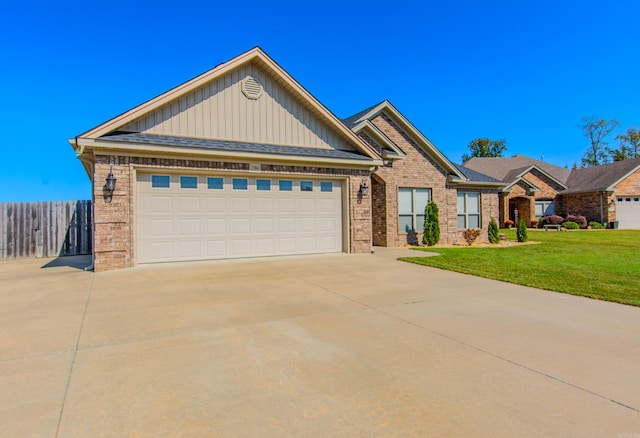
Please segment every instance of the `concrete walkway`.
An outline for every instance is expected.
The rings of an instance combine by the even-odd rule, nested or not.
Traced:
[[[310,436],[335,437],[370,436],[513,436],[640,437],[640,308],[586,299],[497,282],[396,261],[395,257],[416,252],[379,248],[374,255],[335,255],[155,265],[97,274],[82,271],[86,258],[0,262],[0,437],[116,437]]]

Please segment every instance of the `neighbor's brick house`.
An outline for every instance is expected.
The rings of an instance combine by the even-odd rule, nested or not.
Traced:
[[[481,158],[475,157],[466,162],[465,166],[502,181],[505,185],[500,194],[500,221],[503,225],[506,219],[515,220],[515,212],[531,226],[531,220],[555,213],[563,216],[572,215],[583,215],[590,221],[595,221],[627,229],[640,228],[640,158],[610,163],[603,165],[571,170],[520,155],[507,158]]]
[[[421,242],[421,218],[427,198],[439,204],[443,242],[456,242],[465,228],[481,227],[485,233],[490,218],[498,216],[498,190],[505,184],[462,166],[454,165],[387,101],[342,122],[259,48],[255,48],[70,140],[93,183],[94,215],[94,267],[96,271],[130,267],[140,263],[334,252],[368,253],[374,245],[392,246]],[[105,182],[110,172],[117,181],[114,192],[106,191]]]

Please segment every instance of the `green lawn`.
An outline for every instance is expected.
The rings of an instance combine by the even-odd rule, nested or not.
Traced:
[[[400,259],[409,262],[544,289],[632,305],[640,307],[640,231],[604,230],[559,232],[529,231],[529,241],[542,242],[541,244],[494,248],[454,248],[420,249],[441,254],[435,257],[410,257]],[[515,230],[501,230],[509,240],[515,240]]]

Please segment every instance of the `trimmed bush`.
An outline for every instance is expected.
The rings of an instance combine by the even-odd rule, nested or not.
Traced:
[[[566,219],[566,221],[574,222],[578,224],[580,228],[586,228],[587,226],[587,220],[585,216],[579,215],[568,215]]]
[[[605,229],[606,227],[606,226],[599,222],[593,221],[591,221],[587,224],[593,228],[591,229]]]
[[[476,239],[478,238],[481,233],[481,229],[466,229],[463,234],[466,241],[469,246],[471,246]]]
[[[439,219],[439,214],[437,205],[434,201],[429,201],[425,208],[425,217],[424,226],[423,243],[429,246],[432,246],[438,243],[440,238]]]
[[[565,220],[560,216],[554,214],[549,216],[545,216],[542,220],[543,225],[561,225]]]
[[[499,243],[500,238],[499,237],[499,228],[497,222],[492,218],[489,225],[488,230],[488,238],[490,243],[495,244]]]
[[[527,228],[526,224],[524,220],[519,220],[517,229],[516,234],[518,243],[519,242],[526,242],[528,238],[527,232]]]
[[[578,223],[571,221],[566,221],[562,223],[562,226],[567,229],[580,229],[580,225]]]

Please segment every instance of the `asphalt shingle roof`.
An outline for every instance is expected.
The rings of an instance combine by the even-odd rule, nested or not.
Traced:
[[[470,181],[474,182],[491,183],[499,183],[503,181],[501,181],[484,174],[471,169],[459,164],[454,163],[454,166]]]
[[[516,155],[510,158],[496,157],[474,157],[464,163],[464,166],[485,174],[502,181],[510,183],[523,171],[530,166],[534,165],[565,185],[566,187],[571,170],[521,155]],[[513,172],[520,169],[520,172]]]
[[[152,134],[132,132],[115,132],[99,138],[100,140],[144,144],[199,148],[213,150],[241,152],[265,153],[279,155],[309,156],[310,157],[344,159],[359,160],[363,161],[372,160],[369,157],[353,152],[341,150],[303,147],[276,145],[257,143],[198,138],[170,136],[157,134]]]
[[[580,193],[605,190],[613,185],[625,176],[640,166],[640,158],[625,160],[602,165],[584,168],[576,169],[572,171],[567,182],[568,188],[560,193],[563,194]]]
[[[386,101],[382,101],[378,103],[355,114],[344,119],[342,119],[342,122],[350,129],[352,129],[358,123],[358,119],[359,119],[366,114],[381,104],[385,102]]]

